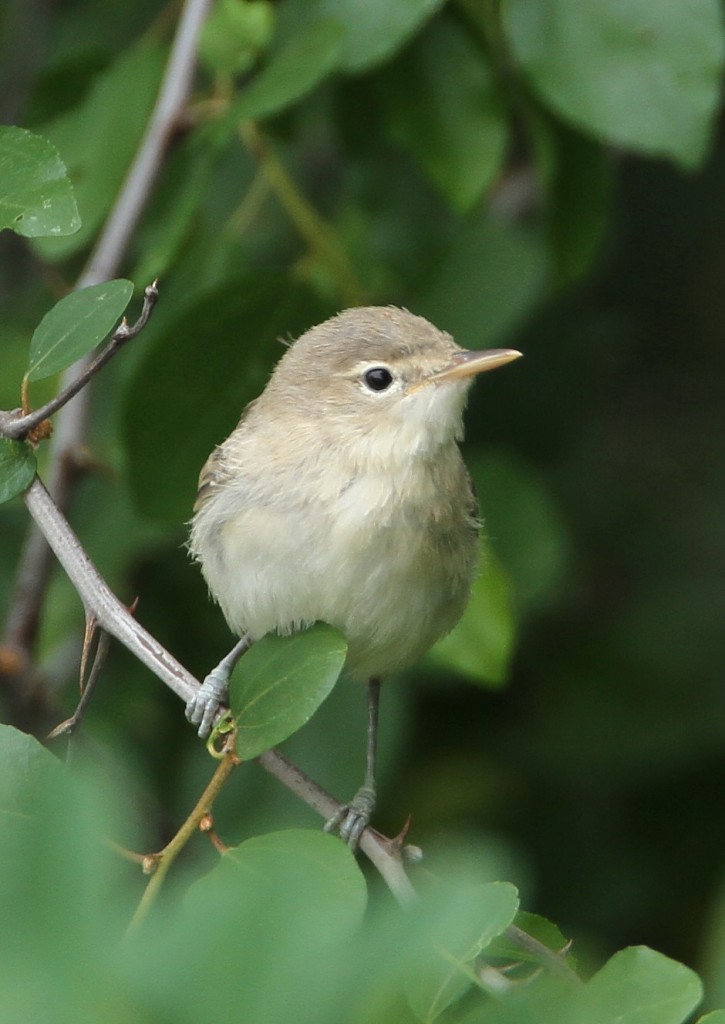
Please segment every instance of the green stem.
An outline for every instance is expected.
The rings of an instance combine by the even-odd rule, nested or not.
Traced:
[[[363,299],[363,288],[351,265],[347,254],[334,228],[322,218],[299,190],[279,159],[253,123],[249,122],[240,126],[240,133],[243,140],[256,154],[269,185],[274,192],[299,233],[307,243],[311,251],[325,264],[337,283],[344,300],[352,305],[360,305]]]
[[[127,930],[127,936],[136,931],[145,919],[154,903],[170,867],[178,855],[197,830],[202,819],[209,814],[218,795],[234,769],[241,761],[232,749],[227,749],[208,785],[191,813],[176,834],[163,850],[154,857],[156,865]]]

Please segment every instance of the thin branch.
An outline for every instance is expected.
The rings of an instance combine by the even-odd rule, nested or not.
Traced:
[[[66,387],[43,406],[25,415],[13,419],[13,413],[0,412],[0,436],[16,439],[24,439],[42,422],[57,412],[71,400],[110,360],[127,342],[138,336],[146,325],[158,298],[157,282],[155,281],[144,290],[144,302],[140,316],[133,325],[129,325],[124,318],[104,348],[93,358],[87,362],[82,372]]]
[[[139,149],[95,248],[77,282],[76,289],[103,282],[115,275],[157,179],[164,153],[189,96],[195,66],[199,35],[212,0],[186,0],[181,12],[177,30],[156,103]],[[40,613],[53,565],[51,554],[41,534],[33,529],[29,533],[22,551],[3,636],[3,645],[17,653],[19,664],[28,666],[37,636]],[[57,418],[51,446],[49,488],[62,510],[67,508],[77,473],[74,456],[86,439],[90,405],[90,389],[84,388]],[[66,391],[85,372],[90,358],[73,365],[62,377],[61,392]]]
[[[48,739],[54,739],[62,735],[70,737],[76,732],[82,722],[93,695],[110,647],[110,638],[107,632],[101,630],[99,636],[94,658],[88,679],[83,681],[81,696],[77,706],[71,717],[62,722],[49,733]],[[86,653],[86,648],[84,644],[84,661]],[[81,666],[81,676],[85,675]],[[95,623],[95,619],[88,621]]]
[[[170,867],[176,858],[199,828],[202,822],[210,813],[216,799],[236,766],[242,763],[233,748],[236,737],[234,732],[227,737],[226,748],[212,778],[192,811],[173,838],[162,851],[144,859],[144,862],[152,867],[153,872],[127,930],[127,936],[136,931],[145,919],[157,896]]]

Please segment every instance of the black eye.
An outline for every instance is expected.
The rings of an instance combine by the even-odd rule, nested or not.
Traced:
[[[385,390],[392,384],[393,378],[389,370],[385,367],[373,367],[364,373],[364,380],[366,384],[372,391],[381,392]]]

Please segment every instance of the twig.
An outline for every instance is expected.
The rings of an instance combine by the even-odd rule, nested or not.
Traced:
[[[144,302],[140,316],[133,325],[129,325],[124,319],[103,349],[93,358],[88,361],[80,374],[53,398],[44,405],[23,416],[13,417],[12,413],[0,412],[0,436],[15,439],[24,439],[42,422],[57,412],[71,400],[110,360],[127,342],[138,336],[145,326],[158,299],[157,281],[155,281],[144,290]]]
[[[82,691],[80,699],[72,716],[55,727],[48,735],[48,739],[54,739],[62,735],[70,737],[75,733],[82,722],[94,692],[110,647],[110,638],[107,632],[101,629],[93,662],[87,681],[82,679]],[[84,675],[82,667],[80,675]]]
[[[523,950],[533,955],[543,967],[553,974],[572,984],[579,985],[583,984],[582,980],[567,962],[561,953],[551,949],[533,936],[516,925],[510,925],[504,933],[509,940]]]
[[[136,931],[146,917],[157,896],[170,867],[191,837],[195,834],[204,818],[208,816],[218,795],[234,769],[241,761],[234,751],[235,733],[230,733],[227,739],[225,752],[210,782],[194,808],[177,833],[161,852],[144,859],[153,866],[153,872],[127,930],[127,935]]]
[[[188,98],[191,86],[199,37],[211,0],[185,0],[177,30],[156,103],[139,149],[95,248],[75,287],[82,288],[112,278],[121,262],[159,172],[163,155]],[[3,645],[16,652],[20,664],[28,665],[36,640],[40,613],[53,565],[51,554],[41,534],[32,529],[22,550],[3,638]],[[85,441],[90,407],[90,390],[85,387],[57,418],[50,456],[49,488],[62,510],[68,507],[76,472],[74,454]],[[86,358],[73,366],[62,376],[61,391],[66,391],[85,372],[90,359]]]

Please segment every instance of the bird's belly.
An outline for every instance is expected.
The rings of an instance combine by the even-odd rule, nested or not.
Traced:
[[[232,628],[256,639],[270,631],[291,632],[320,619],[340,629],[349,643],[348,671],[357,678],[388,675],[417,661],[433,643],[456,624],[466,605],[475,568],[477,544],[475,530],[462,516],[452,522],[441,521],[404,506],[383,509],[368,486],[365,492],[346,494],[323,511],[318,507],[288,509],[248,508],[222,528],[217,563],[205,562],[204,573]]]

